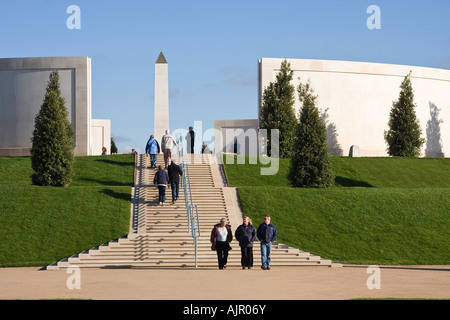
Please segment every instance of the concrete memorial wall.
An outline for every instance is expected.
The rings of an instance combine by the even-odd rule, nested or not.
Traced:
[[[343,155],[348,156],[352,146],[359,147],[359,156],[387,156],[384,135],[384,131],[388,129],[389,114],[394,101],[398,100],[401,84],[407,74],[411,71],[411,79],[416,106],[416,113],[422,129],[422,136],[427,140],[422,149],[422,156],[437,157],[450,157],[450,70],[410,66],[356,62],[294,59],[287,59],[294,73],[293,85],[296,89],[295,111],[297,116],[301,105],[298,98],[297,87],[300,82],[305,83],[309,80],[317,96],[318,109],[322,111],[322,119],[326,122],[330,153],[336,155]],[[263,58],[258,61],[258,119],[262,101],[262,95],[265,87],[275,80],[283,59]]]
[[[45,57],[41,58],[12,58],[0,59],[0,156],[30,156],[31,139],[34,128],[35,117],[42,104],[50,74],[54,70],[59,70],[61,93],[65,101],[69,115],[69,119],[75,132],[75,156],[100,155],[104,146],[110,152],[110,120],[95,122],[95,129],[92,128],[91,109],[91,59],[87,57]],[[92,136],[92,130],[96,132],[95,137],[99,136],[99,125],[102,132],[101,140]]]

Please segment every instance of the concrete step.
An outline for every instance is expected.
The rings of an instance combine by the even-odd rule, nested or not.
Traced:
[[[105,250],[98,250],[92,249],[84,253],[80,253],[77,257],[88,259],[112,259],[112,257],[118,257],[115,259],[125,259],[130,256],[141,255],[157,256],[161,257],[166,255],[169,256],[184,256],[188,254],[194,254],[195,250],[193,244],[176,247],[171,246],[163,247],[149,246],[131,247],[126,249],[124,248],[120,248]],[[272,252],[272,260],[282,262],[302,260],[315,261],[320,261],[321,257],[303,253],[305,254],[294,254],[283,252]],[[217,258],[216,252],[214,252],[208,247],[204,246],[197,249],[199,257],[212,257]],[[231,250],[228,258],[233,261],[241,259],[240,250],[235,251]],[[259,249],[254,251],[254,261],[260,261]]]
[[[92,260],[73,258],[69,258],[70,262],[64,262],[58,267],[67,267],[71,264],[80,267],[84,267],[101,268],[106,266],[111,267],[195,267],[195,258],[192,256],[186,256],[172,259],[164,258],[148,258],[122,259],[116,260],[112,259],[104,260]],[[328,267],[331,262],[329,260],[322,263],[321,261],[303,261],[271,261],[271,267],[284,266],[326,266]],[[217,257],[212,257],[208,258],[198,257],[197,262],[198,267],[212,267],[217,268],[218,264]],[[240,268],[240,261],[233,261],[229,258],[227,266],[230,268],[236,267]],[[259,261],[254,260],[254,269],[259,268]]]
[[[182,183],[180,183],[180,196],[176,204],[171,205],[171,188],[166,188],[166,203],[161,207],[158,202],[158,190],[152,183],[156,169],[149,169],[150,158],[140,154],[138,165],[135,170],[136,184],[136,193],[141,199],[137,204],[139,215],[138,220],[145,223],[145,233],[141,234],[131,233],[126,236],[98,246],[48,266],[49,270],[69,267],[71,265],[96,268],[105,267],[195,267],[193,238],[188,232],[186,210]],[[215,168],[211,167],[210,163],[214,163],[214,157],[202,155],[185,155],[184,159],[189,162],[190,183],[192,198],[198,209],[201,235],[197,244],[197,267],[217,267],[217,253],[210,249],[209,235],[214,225],[219,222],[222,217],[229,219],[229,210],[224,194],[223,186],[215,187],[213,172],[220,172]],[[341,266],[328,260],[283,244],[274,243],[273,248],[271,266]],[[233,249],[229,252],[228,267],[240,267],[241,254],[237,241],[233,241],[231,245]],[[260,261],[259,245],[255,244],[253,252],[255,267],[259,267]],[[163,165],[162,155],[158,155],[157,165]],[[175,154],[172,159],[177,159]],[[233,230],[238,226],[232,226]]]
[[[76,257],[70,257],[68,260],[69,263],[85,262],[97,262],[99,261],[112,263],[124,261],[170,261],[175,262],[195,261],[195,256],[194,251],[189,251],[181,253],[177,252],[144,252],[119,253],[106,255],[107,254],[99,255],[81,254]],[[323,262],[319,259],[315,259],[307,257],[295,257],[291,258],[287,257],[272,257],[271,265],[291,263],[297,263],[299,264],[308,263],[322,264],[330,261]],[[197,261],[200,263],[208,263],[217,264],[217,256],[214,252],[210,254],[206,253],[198,252],[197,257]],[[232,266],[239,266],[241,262],[241,257],[237,255],[229,255],[227,261],[227,265]],[[260,257],[256,256],[254,258],[254,264],[260,265],[261,261]]]

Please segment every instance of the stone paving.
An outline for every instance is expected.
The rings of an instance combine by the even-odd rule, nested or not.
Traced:
[[[345,265],[341,268],[291,267],[274,267],[268,272],[255,267],[251,270],[243,270],[239,268],[228,268],[224,270],[214,268],[144,269],[78,269],[80,289],[69,289],[74,283],[75,272],[67,274],[68,270],[42,271],[37,268],[0,268],[0,299],[61,299],[137,300],[254,300],[336,300],[358,298],[417,298],[450,299],[450,266],[380,266],[380,289],[369,289],[367,283],[372,274],[367,272],[367,266]],[[217,290],[217,283],[226,284]]]

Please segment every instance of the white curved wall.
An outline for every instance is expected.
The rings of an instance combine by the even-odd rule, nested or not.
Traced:
[[[389,114],[393,101],[397,100],[400,92],[400,85],[407,74],[412,71],[411,79],[415,95],[416,111],[422,130],[422,136],[430,141],[427,148],[427,143],[423,145],[422,154],[429,156],[450,156],[450,70],[408,66],[355,62],[288,59],[294,72],[293,84],[297,87],[300,82],[304,83],[309,79],[313,88],[318,96],[318,107],[322,112],[326,110],[328,125],[335,125],[336,138],[343,155],[348,155],[351,145],[359,146],[361,156],[386,156],[386,144],[384,140],[384,131],[388,129]],[[261,99],[264,88],[274,81],[283,59],[272,59],[264,58],[259,60],[259,95],[258,118],[261,105]],[[431,142],[436,141],[436,134],[427,134],[427,125],[431,120],[440,131],[441,137],[440,143],[434,143],[431,148]],[[431,116],[430,111],[434,105],[440,110],[437,118]],[[300,107],[297,91],[295,106],[297,115]]]

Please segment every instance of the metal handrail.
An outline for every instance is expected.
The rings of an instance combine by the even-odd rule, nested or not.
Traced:
[[[197,262],[198,258],[197,249],[197,239],[201,237],[199,224],[198,209],[197,205],[193,204],[191,187],[190,182],[189,168],[188,164],[184,162],[183,153],[182,142],[182,138],[180,134],[177,139],[178,149],[178,157],[183,174],[183,178],[182,179],[183,183],[183,187],[185,199],[185,204],[187,213],[188,227],[188,233],[190,233],[194,240],[194,246],[195,266],[197,269]],[[194,208],[195,210],[195,217],[194,214]]]

